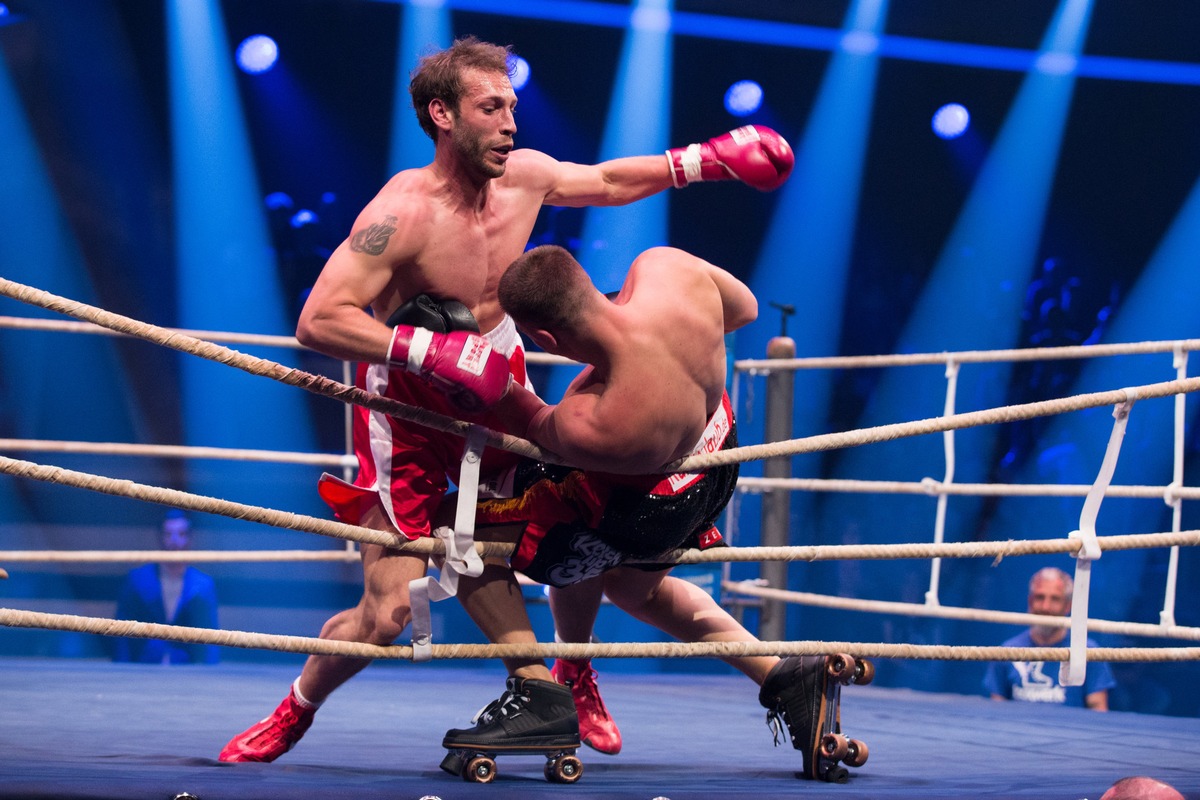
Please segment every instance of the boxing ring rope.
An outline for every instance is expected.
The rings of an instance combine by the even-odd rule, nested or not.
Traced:
[[[195,446],[160,445],[17,439],[0,439],[0,451],[16,451],[187,458],[218,459],[237,461],[344,467],[357,467],[357,461],[353,456],[319,453],[307,453]]]
[[[832,652],[849,652],[865,657],[963,661],[1000,661],[1020,659],[1067,662],[1070,648],[1028,648],[993,646],[967,646],[811,641],[763,641],[755,642],[640,643],[469,644],[430,645],[433,659],[558,658],[600,658],[733,657],[779,655],[823,655]],[[376,645],[317,638],[210,629],[0,608],[0,625],[91,633],[96,635],[162,639],[225,646],[307,654],[348,656],[360,658],[413,660],[414,648],[401,645]],[[1091,660],[1115,662],[1172,662],[1200,660],[1200,648],[1090,648]]]
[[[0,293],[28,303],[75,316],[80,316],[122,334],[137,336],[185,352],[225,363],[251,373],[268,377],[349,403],[357,404],[441,430],[462,435],[467,424],[389,401],[342,384],[267,361],[251,357],[181,334],[162,329],[0,279]],[[1200,389],[1200,381],[1184,379],[1128,389],[963,414],[950,414],[952,403],[947,401],[947,412],[942,418],[885,426],[840,434],[829,434],[765,446],[753,446],[726,451],[714,461],[723,464],[722,459],[734,454],[740,460],[768,457],[760,454],[769,449],[772,455],[791,454],[850,446],[939,431],[949,434],[956,429],[995,422],[1004,422],[1114,403],[1130,404],[1133,400],[1177,394],[1177,407],[1183,393]],[[359,541],[370,541],[387,546],[396,546],[395,538],[383,533],[387,541],[372,538],[379,532],[272,510],[245,506],[161,488],[140,486],[127,481],[119,481],[8,459],[0,459],[0,471],[117,494],[123,493],[115,488],[139,487],[135,493],[140,498],[205,512],[250,519],[297,530],[309,530],[307,523],[316,523],[311,532]],[[834,557],[834,552],[845,558],[943,557],[964,556],[969,547],[943,545],[939,542],[924,554],[918,550],[931,546],[906,545],[827,546],[822,548],[735,548],[744,552],[735,557],[730,548],[725,548],[726,552],[712,551],[708,554],[691,551],[674,556],[675,563],[699,563],[710,560],[815,560]],[[1200,545],[1200,532],[1176,532],[1169,534],[1143,534],[1132,537],[1106,537],[1090,543],[1072,539],[1050,542],[1051,549],[1047,550],[1045,541],[1022,543],[986,543],[994,546],[977,553],[1000,557],[1018,554],[1030,547],[1029,552],[1081,552],[1091,545],[1098,555],[1100,549],[1114,549],[1119,546],[1114,540],[1128,538],[1120,544],[1126,547]],[[547,458],[536,446],[517,438],[489,432],[488,444],[537,458]],[[813,362],[868,361],[873,367],[882,361],[894,359],[911,363],[930,363],[962,354],[916,356],[888,357],[861,357],[846,359],[805,359],[806,366]],[[1127,352],[1161,352],[1163,347],[1170,346],[1179,354],[1181,346],[1196,347],[1200,343],[1190,339],[1187,343],[1146,343],[1142,345],[1115,346]],[[1105,660],[1110,655],[1117,660],[1143,660],[1144,652],[1130,657],[1128,649],[1109,648],[1112,654],[1093,648],[1087,652],[1093,660]],[[697,470],[707,468],[714,456],[695,456],[667,467],[673,470]],[[436,645],[434,657],[495,657],[500,651],[491,645],[480,646],[485,654],[474,656],[437,655],[459,645]],[[855,651],[867,656],[876,655],[887,657],[890,645],[855,645]],[[556,645],[537,645],[537,652],[555,657],[558,647],[588,648],[596,645]],[[943,493],[951,475],[948,471],[948,479],[940,485],[927,479],[920,484],[924,492]],[[10,608],[0,611],[0,624],[24,625],[21,616],[12,616]],[[1070,660],[1074,657],[1062,648],[1048,648],[1056,653],[1041,660]],[[475,544],[483,554],[503,554],[505,546]],[[1169,651],[1168,659],[1190,660],[1197,656],[1189,651]],[[766,652],[783,653],[782,645],[810,643],[763,642],[758,644],[771,646]],[[995,653],[996,648],[971,648],[977,651],[988,651],[980,660],[994,660],[1005,657]],[[104,635],[142,635],[165,639],[164,631],[155,629],[152,633],[108,633]],[[1191,493],[1176,483],[1174,503]],[[438,541],[420,540],[420,544],[429,546],[428,553],[437,552]],[[999,360],[999,356],[988,358],[989,354],[980,353],[967,360]],[[832,643],[814,643],[827,649],[812,652],[829,652]],[[762,369],[753,362],[737,362],[739,367],[750,363],[752,369]],[[695,645],[676,645],[671,648],[696,649]],[[94,624],[104,626],[113,620],[96,620]],[[1135,543],[1131,543],[1138,537],[1156,537]],[[256,646],[222,642],[211,642],[236,646]],[[1096,348],[1077,348],[1093,354]],[[780,367],[779,362],[766,362],[773,368]],[[403,652],[411,648],[384,648]],[[290,337],[272,337],[272,344],[277,344],[276,340]],[[201,631],[206,638],[213,633],[194,628]],[[978,548],[981,543],[963,543]],[[1162,629],[1155,629],[1154,635],[1162,635]],[[697,655],[707,655],[702,646]],[[598,657],[612,652],[595,652]],[[1153,649],[1157,653],[1168,653],[1162,649]],[[422,552],[422,547],[414,547],[413,551]],[[1056,350],[1072,350],[1076,348],[1056,348]],[[182,449],[172,454],[184,455]],[[1130,487],[1143,490],[1153,487]],[[1031,351],[1010,351],[1025,354]],[[260,634],[243,634],[252,637]]]
[[[376,544],[405,552],[431,555],[443,552],[442,543],[435,539],[407,540],[385,532],[314,517],[200,495],[0,456],[0,473],[238,519],[363,543]],[[707,550],[680,550],[650,559],[653,563],[666,562],[689,564],[732,561],[749,562],[771,560],[812,562],[837,559],[886,560],[903,558],[956,557],[982,557],[1001,558],[1020,555],[1078,552],[1081,543],[1070,538],[1054,540],[1044,539],[1018,541],[844,545],[718,548]],[[1098,537],[1100,550],[1124,550],[1177,544],[1200,546],[1200,530],[1165,533],[1126,534]],[[514,550],[511,544],[477,541],[474,546],[481,556],[507,556]],[[18,561],[57,561],[51,554],[32,555],[17,551],[0,553],[0,558]]]
[[[1037,497],[1065,497],[1086,496],[1091,486],[1079,484],[985,484],[947,483],[928,478],[919,482],[845,479],[787,478],[767,478],[744,476],[739,479],[739,489],[744,493],[757,493],[772,489],[780,489],[850,493],[884,493],[934,496],[939,495]],[[1200,499],[1200,487],[1167,487],[1136,485],[1117,485],[1108,487],[1107,496],[1142,499],[1163,499],[1165,495],[1180,499]]]
[[[152,342],[174,350],[234,367],[250,374],[264,377],[320,395],[353,404],[442,431],[465,437],[472,426],[468,423],[426,410],[406,405],[327,378],[239,352],[189,335],[136,320],[5,279],[0,277],[0,294],[22,302],[90,322],[115,332]],[[490,431],[486,444],[540,460],[555,461],[553,455],[518,437]]]
[[[1070,619],[1019,612],[996,611],[928,604],[856,599],[776,589],[759,585],[753,581],[725,581],[721,586],[731,591],[752,596],[769,597],[799,604],[828,608],[921,617],[1007,624],[1021,626],[1070,627]],[[1174,625],[1166,628],[1157,624],[1111,621],[1092,618],[1088,622],[1089,632],[1134,636],[1175,638],[1200,642],[1200,628]]]
[[[1200,391],[1200,377],[1084,394],[1051,400],[1019,404],[900,423],[894,423],[848,431],[816,435],[779,442],[742,446],[721,451],[686,457],[664,466],[663,472],[697,472],[720,466],[782,456],[791,456],[859,446],[927,434],[1023,420],[1110,405]]]
[[[435,539],[410,540],[386,532],[264,507],[248,505],[167,488],[146,485],[123,479],[114,479],[88,473],[8,458],[0,455],[0,473],[150,502],[204,513],[208,513],[337,538],[378,545],[403,552],[432,555],[444,552],[442,543]],[[506,556],[512,552],[512,545],[500,543],[476,542],[476,550],[483,556]]]
[[[200,629],[0,608],[0,624],[15,627],[32,627],[116,636],[131,636],[296,652],[379,658],[412,658],[413,648],[400,646],[384,647],[290,636]],[[117,494],[125,493],[200,511],[244,518],[304,531],[307,523],[317,533],[396,546],[391,535],[345,524],[207,498],[176,491],[136,484],[0,458],[0,471]],[[555,657],[711,657],[772,654],[798,655],[845,650],[843,643],[806,642],[710,643],[539,645],[513,650],[511,645],[432,645],[429,658]],[[1012,542],[887,545],[848,545],[776,548],[737,548],[735,553],[721,552],[735,548],[679,553],[678,563],[696,563],[734,557],[752,562],[770,558],[809,560],[926,557],[931,553],[960,557],[1072,552],[1081,546],[1077,539]],[[1030,653],[1047,653],[1043,661],[1067,661],[1069,648],[973,648],[853,643],[849,650],[864,656],[967,660],[989,660],[1036,657]],[[1091,648],[1087,656],[1092,660],[1137,661],[1176,661],[1200,658],[1200,650],[1149,648]],[[1125,549],[1172,544],[1200,545],[1200,530],[1168,534],[1139,534],[1100,537],[1102,549]],[[428,553],[436,552],[442,542],[423,538],[396,548]],[[1200,638],[1189,629],[1146,632],[1130,627],[1137,635],[1166,635],[1176,638]],[[510,545],[475,543],[479,552],[503,554],[511,550]],[[39,560],[40,555],[32,554],[23,560]],[[0,553],[0,558],[18,554]]]

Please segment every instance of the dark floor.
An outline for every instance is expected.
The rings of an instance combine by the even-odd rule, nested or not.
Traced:
[[[1172,783],[1191,800],[1200,800],[1200,720],[996,703],[980,698],[853,686],[843,693],[843,730],[870,745],[870,761],[843,786],[798,780],[799,753],[773,746],[753,684],[740,676],[625,672],[601,670],[601,688],[624,733],[624,751],[615,758],[581,749],[586,774],[570,787],[545,782],[539,756],[500,758],[497,779],[488,786],[470,784],[439,771],[441,737],[448,727],[461,725],[503,689],[499,667],[483,662],[425,665],[375,664],[346,685],[323,707],[304,741],[274,764],[220,764],[214,757],[228,738],[273,710],[299,669],[291,665],[230,663],[209,667],[150,667],[85,660],[0,658],[0,798],[95,798],[167,800],[186,790],[202,800],[278,798],[388,798],[394,800],[543,797],[603,798],[771,798],[789,796],[832,798],[1038,798],[1042,800],[1096,800],[1115,779],[1130,774],[1150,774]]]

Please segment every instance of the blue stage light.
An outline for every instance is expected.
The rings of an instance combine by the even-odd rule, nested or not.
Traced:
[[[957,103],[950,103],[943,106],[936,111],[932,119],[932,126],[934,133],[944,139],[953,139],[963,134],[968,129],[970,122],[970,114],[965,107]]]
[[[278,58],[278,47],[275,41],[267,35],[253,35],[242,41],[237,50],[237,63],[242,70],[249,74],[258,74],[270,70],[275,64]]]
[[[268,210],[289,209],[293,208],[293,200],[286,192],[273,192],[264,197],[264,204]]]
[[[6,3],[0,3],[0,27],[11,24],[15,24],[25,19],[22,14],[13,13]]]
[[[292,227],[298,229],[310,224],[316,224],[319,220],[317,214],[307,209],[301,209],[292,216],[290,223]]]
[[[511,82],[513,89],[519,91],[526,85],[531,75],[531,71],[529,63],[522,57],[515,55],[508,56],[508,64]]]
[[[731,115],[739,117],[747,116],[759,110],[762,104],[764,94],[762,88],[757,82],[750,80],[740,80],[731,85],[724,96],[725,108]]]

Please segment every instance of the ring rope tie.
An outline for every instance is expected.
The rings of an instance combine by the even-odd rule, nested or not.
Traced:
[[[1074,584],[1070,617],[1070,658],[1060,666],[1059,683],[1064,686],[1082,686],[1085,682],[1087,659],[1087,630],[1091,569],[1092,562],[1100,558],[1102,553],[1097,538],[1095,526],[1101,504],[1116,467],[1128,420],[1134,401],[1133,390],[1125,389],[1126,400],[1113,409],[1114,424],[1097,478],[1083,505],[1078,530],[1071,532],[1070,537],[1080,541],[1081,546],[1076,554]]]

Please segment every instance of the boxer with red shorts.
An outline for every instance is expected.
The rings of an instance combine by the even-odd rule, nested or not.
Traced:
[[[628,155],[591,165],[560,161],[541,151],[515,147],[517,98],[509,77],[511,50],[468,36],[422,58],[410,77],[409,90],[419,126],[435,144],[432,162],[395,173],[358,214],[345,240],[335,248],[309,291],[295,332],[300,344],[336,359],[359,363],[363,388],[485,425],[492,417],[464,414],[460,409],[477,412],[523,382],[520,363],[503,370],[503,382],[482,381],[489,364],[516,352],[503,343],[505,316],[496,292],[506,270],[525,250],[543,207],[623,206],[671,188],[711,181],[737,180],[767,192],[786,180],[795,163],[790,146],[778,133],[762,126],[746,126],[701,143],[648,155]],[[320,489],[342,518],[379,531],[427,536],[433,507],[458,468],[463,442],[359,410],[354,421],[355,447],[362,469],[352,485],[326,479]],[[412,617],[408,586],[427,572],[427,559],[375,545],[362,546],[363,594],[358,603],[331,616],[321,628],[320,638],[385,645],[393,643]],[[370,660],[323,654],[309,657],[289,693],[273,714],[232,739],[219,755],[221,761],[273,761],[294,747],[310,724],[314,710]],[[486,336],[457,329],[440,335],[417,321],[390,328],[385,322],[397,308],[422,294],[456,300],[469,310]],[[530,684],[552,683],[553,677],[541,658],[510,664]],[[507,456],[489,452],[485,467],[491,476],[503,474]]]
[[[356,405],[353,410],[352,438],[359,469],[353,484],[325,473],[317,485],[320,495],[343,523],[358,524],[366,511],[380,503],[397,530],[410,539],[431,536],[433,517],[452,480],[456,483],[464,448],[464,438]],[[359,364],[355,384],[366,391],[493,429],[499,427],[499,420],[489,412],[464,413],[460,405],[441,389],[407,371],[378,364]],[[421,323],[439,333],[470,331],[476,327],[468,310],[453,301],[439,301],[423,295],[401,307],[388,321],[393,325]],[[532,392],[526,372],[523,343],[511,319],[507,317],[485,336],[495,352],[507,358],[512,379]],[[481,464],[481,481],[493,493],[511,497],[513,471],[521,457],[508,451],[485,448]],[[423,312],[434,306],[445,319],[440,323]]]

